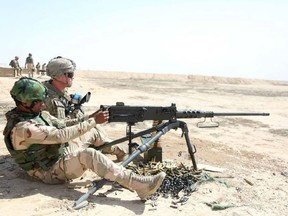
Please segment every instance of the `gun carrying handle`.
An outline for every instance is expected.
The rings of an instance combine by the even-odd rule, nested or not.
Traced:
[[[200,128],[210,128],[219,127],[220,123],[218,122],[214,122],[212,118],[210,118],[210,123],[205,124],[206,120],[206,118],[204,118],[204,120],[197,123],[197,127]]]

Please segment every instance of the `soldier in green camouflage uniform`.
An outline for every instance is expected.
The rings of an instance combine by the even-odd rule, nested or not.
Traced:
[[[47,75],[51,77],[51,79],[43,82],[48,90],[48,98],[45,103],[46,107],[45,110],[49,111],[49,113],[58,118],[63,120],[62,125],[58,127],[70,126],[78,123],[88,119],[89,115],[83,113],[83,111],[79,109],[73,110],[73,112],[67,111],[71,104],[71,97],[68,93],[67,88],[72,87],[73,78],[76,67],[75,62],[69,59],[65,58],[59,56],[50,60],[47,66]],[[81,137],[80,136],[81,141],[89,145],[99,146],[104,144],[106,142],[111,142],[103,128],[99,124],[87,133]],[[123,160],[124,158],[128,156],[128,145],[120,144],[112,146],[102,149],[102,153],[116,155],[118,162]]]
[[[47,112],[42,110],[47,94],[47,89],[39,82],[31,78],[24,77],[16,81],[10,93],[16,104],[16,108],[11,110],[6,113],[7,123],[3,133],[6,146],[15,162],[32,177],[49,184],[63,183],[70,180],[80,177],[86,170],[90,169],[101,177],[117,182],[125,187],[135,190],[141,199],[145,199],[156,191],[160,186],[165,177],[164,171],[154,176],[140,176],[122,166],[115,163],[100,152],[92,148],[85,148],[82,143],[78,138],[89,131],[97,125],[106,122],[109,117],[109,112],[100,110],[91,115],[89,119],[72,126],[66,127],[59,129],[53,125],[58,125],[58,120]]]

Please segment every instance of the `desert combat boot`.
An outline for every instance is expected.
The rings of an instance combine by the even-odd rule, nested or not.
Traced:
[[[126,170],[125,169],[123,178],[119,178],[116,180],[117,182],[125,187],[135,190],[141,200],[146,200],[150,195],[154,194],[161,185],[166,175],[166,173],[164,172],[160,172],[159,174],[152,176],[146,176],[138,175],[134,173],[130,170]]]

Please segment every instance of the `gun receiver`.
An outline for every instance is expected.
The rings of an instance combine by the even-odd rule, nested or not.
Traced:
[[[118,103],[114,106],[101,105],[100,108],[104,109],[109,111],[109,122],[124,122],[131,123],[142,122],[146,120],[171,120],[176,119],[176,107],[173,103],[171,106],[164,107],[148,106],[124,106],[124,103]]]

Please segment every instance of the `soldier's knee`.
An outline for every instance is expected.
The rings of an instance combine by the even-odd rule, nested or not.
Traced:
[[[93,148],[88,148],[84,150],[89,156],[94,157],[96,156],[98,152],[96,152],[98,151]]]
[[[99,152],[96,152],[98,151],[92,148],[88,148],[84,150],[79,153],[79,156],[81,164],[82,164],[90,169],[93,167],[93,161],[96,160],[97,160]]]
[[[79,155],[72,155],[68,158],[64,159],[63,165],[64,165],[63,169],[66,177],[68,179],[74,179],[79,177],[89,168],[85,166],[84,167],[80,159]]]

